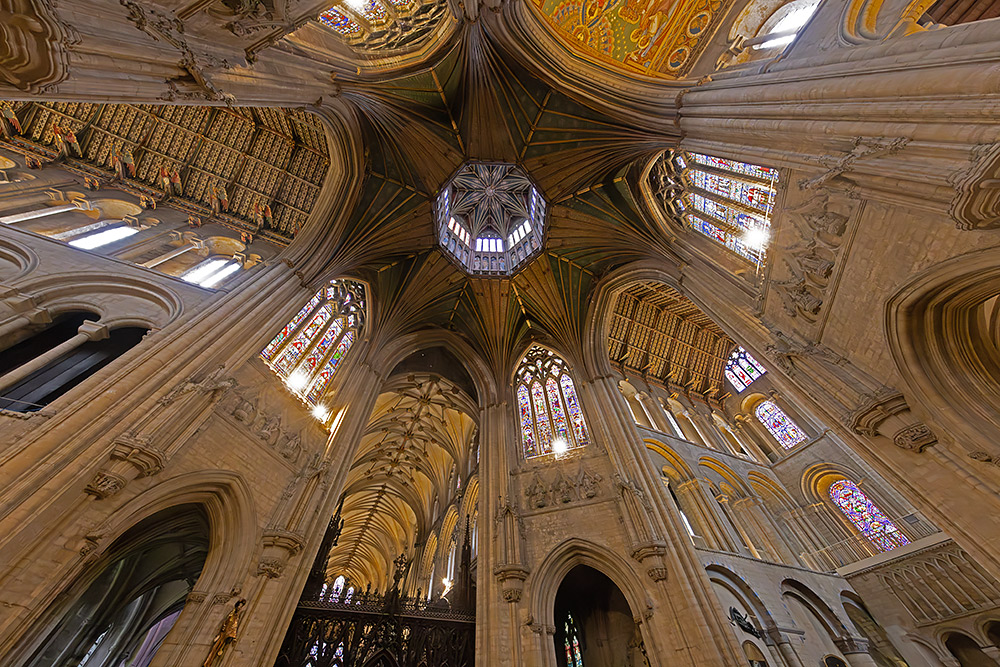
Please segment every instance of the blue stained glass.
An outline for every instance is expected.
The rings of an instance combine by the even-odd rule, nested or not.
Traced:
[[[755,414],[758,419],[782,447],[789,449],[806,440],[807,436],[778,406],[771,401],[760,401],[755,410]]]
[[[830,486],[829,493],[832,500],[858,530],[875,546],[881,551],[889,551],[897,547],[909,544],[909,540],[901,533],[897,527],[854,483],[848,480],[841,480]]]

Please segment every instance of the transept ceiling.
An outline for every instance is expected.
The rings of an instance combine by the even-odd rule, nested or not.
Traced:
[[[16,109],[26,129],[23,136],[13,137],[8,145],[59,160],[65,168],[94,177],[106,185],[116,178],[114,156],[133,166],[116,185],[137,195],[145,194],[205,220],[213,214],[211,197],[227,197],[225,207],[214,218],[234,230],[260,234],[279,245],[287,245],[307,219],[318,196],[329,167],[329,152],[321,123],[316,116],[299,110],[269,108],[28,102]],[[73,133],[77,146],[69,146],[68,157],[59,158],[56,128]],[[176,174],[181,194],[164,182],[162,169]]]

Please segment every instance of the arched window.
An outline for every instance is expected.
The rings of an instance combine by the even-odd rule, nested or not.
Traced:
[[[566,654],[566,661],[567,667],[583,667],[583,662],[580,645],[580,639],[579,630],[570,612],[564,619],[564,646]]]
[[[725,376],[730,383],[739,393],[743,391],[752,383],[767,372],[763,366],[757,361],[742,347],[737,347],[730,356],[725,367]]]
[[[525,458],[566,451],[585,446],[589,440],[588,432],[573,382],[565,362],[551,351],[536,345],[526,354],[515,376],[515,392],[517,397],[522,446]]]
[[[768,400],[760,402],[755,409],[755,414],[757,418],[765,427],[782,447],[789,449],[806,440],[807,436],[776,404]]]
[[[900,546],[909,544],[909,540],[902,534],[894,523],[885,516],[856,484],[846,479],[837,482],[830,486],[829,493],[832,500],[858,530],[875,546],[881,551],[888,551]]]
[[[748,42],[753,50],[767,50],[786,46],[794,40],[800,30],[805,26],[816,11],[819,5],[819,0],[793,0],[775,11],[761,26],[756,37]]]
[[[95,249],[116,242],[138,233],[138,229],[129,225],[124,222],[120,222],[119,224],[75,238],[68,242],[70,246],[88,250]]]
[[[682,222],[757,265],[763,264],[770,235],[770,223],[779,176],[777,170],[748,163],[691,152],[677,152],[666,155],[652,175],[658,181],[654,184],[664,202]]]
[[[321,402],[333,376],[354,342],[364,323],[365,303],[363,284],[348,280],[334,280],[318,292],[272,340],[261,353],[262,358],[296,395],[316,407],[313,414],[324,422],[328,415]]]
[[[329,600],[334,601],[339,601],[344,589],[346,582],[344,575],[339,575],[335,580],[330,593]]]
[[[182,280],[208,288],[216,287],[226,278],[240,269],[242,265],[240,261],[234,258],[214,257],[201,262],[182,276]]]

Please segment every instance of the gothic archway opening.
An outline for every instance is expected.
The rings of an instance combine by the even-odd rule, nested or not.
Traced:
[[[21,667],[47,667],[53,665],[71,665],[82,667],[127,664],[131,667],[147,667],[175,622],[204,566],[210,544],[208,516],[200,506],[187,504],[161,511],[138,523],[113,542],[102,556],[62,595],[57,598],[40,622],[35,645]]]
[[[554,613],[556,631],[554,636],[557,665],[561,667],[642,667],[647,665],[641,634],[624,595],[614,582],[600,571],[585,565],[577,565],[564,577],[556,595]]]
[[[32,412],[41,409],[87,379],[139,343],[148,330],[140,327],[110,328],[99,323],[99,317],[89,312],[69,312],[58,317],[46,328],[8,347],[0,356],[0,408],[20,412]]]
[[[948,650],[957,661],[961,667],[997,667],[997,662],[988,656],[973,638],[961,633],[951,633],[945,639],[945,645]]]

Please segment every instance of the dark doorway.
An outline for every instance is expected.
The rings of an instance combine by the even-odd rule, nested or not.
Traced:
[[[648,664],[640,632],[633,619],[633,615],[622,592],[606,575],[591,567],[580,565],[572,569],[565,577],[557,593],[555,603],[555,648],[558,667],[644,667]]]
[[[50,667],[54,665],[72,665],[82,667],[127,664],[131,667],[147,667],[182,609],[187,595],[200,575],[209,549],[209,525],[204,509],[195,505],[183,505],[160,512],[144,520],[119,537],[77,583],[55,600],[38,624],[38,634],[46,633],[39,641],[36,635],[27,640],[35,644],[28,659],[20,663],[25,667]]]

